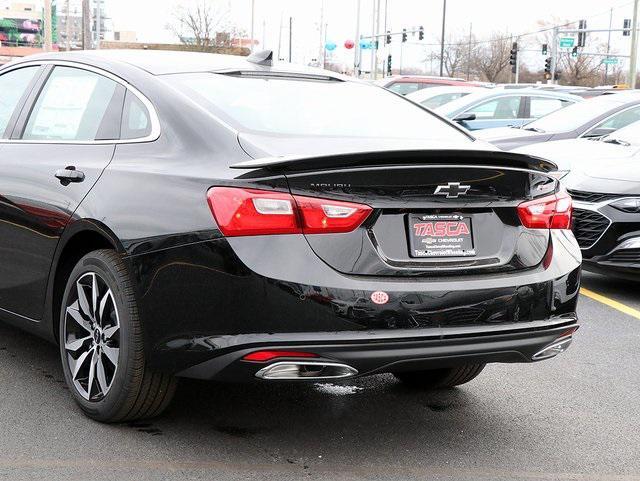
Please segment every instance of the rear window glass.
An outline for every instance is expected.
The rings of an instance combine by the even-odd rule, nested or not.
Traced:
[[[381,88],[355,82],[294,80],[259,77],[248,78],[210,73],[170,74],[168,79],[176,88],[213,113],[239,130],[260,133],[313,136],[455,140],[470,139],[464,134],[437,117],[417,106]]]

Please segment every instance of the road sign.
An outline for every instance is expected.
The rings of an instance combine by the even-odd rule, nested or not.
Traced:
[[[604,58],[602,61],[603,64],[611,65],[613,64],[617,64],[618,62],[618,58],[617,58],[607,57],[609,58]]]
[[[575,38],[573,37],[561,37],[560,40],[559,44],[560,48],[573,48],[575,42]]]

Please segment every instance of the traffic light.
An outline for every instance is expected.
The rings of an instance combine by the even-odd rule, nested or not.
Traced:
[[[389,54],[387,60],[387,76],[391,76],[392,74],[392,56],[393,55]]]
[[[550,76],[551,70],[552,59],[551,57],[547,57],[545,61],[545,70],[544,68],[545,74],[545,79],[546,77],[547,79],[546,74],[549,74]]]
[[[418,37],[420,41],[424,40],[424,28],[425,27],[421,26],[419,28],[419,37]]]
[[[624,31],[623,32],[623,36],[630,36],[631,32],[631,19],[624,19],[623,22],[623,27]]]
[[[392,36],[390,31],[387,31],[386,40],[386,44],[388,45],[392,43]]]
[[[572,50],[571,55],[573,58],[577,58],[578,56],[578,47],[576,46],[574,46]]]
[[[403,29],[402,37],[402,41],[403,43],[407,42],[408,37],[407,34],[407,30],[405,29]]]
[[[546,56],[548,53],[548,44],[544,43],[546,44],[542,44],[542,55]]]
[[[577,46],[580,47],[584,47],[586,42],[586,33],[581,31],[579,32],[578,33],[578,42]],[[584,30],[587,28],[587,24],[586,20],[580,20],[578,29],[580,30]]]
[[[510,64],[512,65],[516,65],[517,63],[518,46],[517,42],[513,42],[512,47],[510,51]]]

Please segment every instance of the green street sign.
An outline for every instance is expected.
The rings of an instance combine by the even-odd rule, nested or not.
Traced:
[[[618,58],[614,58],[608,57],[609,58],[604,58],[602,61],[603,64],[611,65],[613,64],[617,64],[618,62]]]
[[[573,37],[562,37],[560,38],[560,42],[559,44],[560,48],[571,48],[574,46],[575,38]]]

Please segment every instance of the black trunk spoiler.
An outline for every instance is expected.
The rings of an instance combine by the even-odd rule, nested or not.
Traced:
[[[402,150],[398,151],[378,151],[315,156],[294,156],[272,157],[251,160],[231,165],[232,169],[259,171],[267,175],[314,171],[318,170],[415,164],[434,165],[466,165],[517,168],[542,172],[546,173],[557,170],[557,166],[552,162],[536,157],[509,152],[486,150]]]

